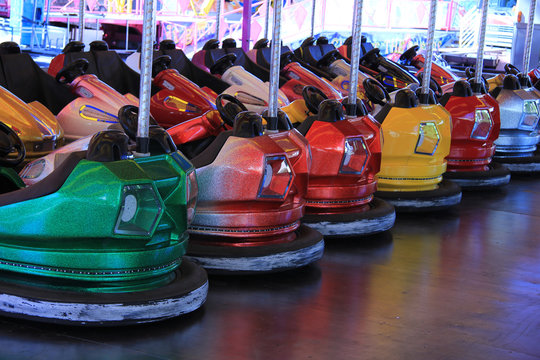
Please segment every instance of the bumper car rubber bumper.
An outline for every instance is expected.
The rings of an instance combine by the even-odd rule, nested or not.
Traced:
[[[509,171],[513,173],[526,174],[531,174],[540,172],[540,150],[537,150],[529,156],[499,156],[496,154],[493,161],[500,164],[504,165]]]
[[[305,225],[301,225],[296,231],[296,238],[290,242],[257,246],[231,246],[217,245],[204,239],[200,235],[194,234],[190,235],[190,240],[186,256],[193,261],[203,266],[209,273],[218,274],[253,274],[277,272],[302,267],[318,260],[322,257],[324,249],[324,242],[322,234]]]
[[[325,236],[339,237],[360,236],[364,236],[385,231],[389,229],[394,225],[395,219],[395,211],[393,206],[388,202],[378,198],[374,198],[369,204],[370,210],[357,212],[353,211],[333,214],[320,214],[306,213],[302,219],[303,223],[320,232]]]
[[[450,180],[458,185],[465,190],[473,190],[492,189],[507,185],[510,181],[511,176],[510,171],[505,166],[494,162],[489,165],[489,170],[485,171],[471,171],[451,172],[447,172],[443,175],[445,179]]]
[[[99,293],[77,292],[40,288],[0,281],[0,315],[51,323],[92,326],[110,326],[127,325],[158,321],[182,315],[196,310],[204,303],[208,290],[208,281],[206,272],[199,266],[183,258],[182,263],[175,272],[176,278],[167,285],[155,289],[137,292],[121,293]]]
[[[414,212],[438,210],[442,210],[451,207],[460,203],[462,195],[460,186],[453,182],[448,180],[443,180],[436,189],[429,191],[396,192],[382,191],[377,191],[374,195],[391,203],[396,209],[396,211],[407,212]]]

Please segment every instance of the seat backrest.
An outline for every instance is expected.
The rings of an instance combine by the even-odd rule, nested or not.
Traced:
[[[55,115],[59,113],[65,106],[76,98],[76,97],[67,86],[60,84],[37,65],[28,53],[14,53],[0,55],[1,70],[0,73],[0,85],[1,85],[27,103],[34,101],[38,101],[50,110]]]
[[[159,55],[167,55],[171,57],[171,68],[176,69],[181,74],[201,87],[207,87],[219,94],[226,90],[229,86],[227,83],[221,80],[201,69],[192,63],[181,49],[163,49],[159,51]]]
[[[79,58],[85,58],[90,63],[86,73],[95,75],[101,80],[122,94],[130,93],[139,97],[139,86],[140,78],[139,74],[130,68],[120,57],[115,51],[90,51],[86,52],[65,53],[64,67]]]
[[[266,69],[270,69],[271,65],[271,48],[269,47],[264,47],[266,48],[261,48],[257,50],[257,64],[261,66]],[[283,54],[291,51],[289,47],[287,46],[282,46],[279,54]]]

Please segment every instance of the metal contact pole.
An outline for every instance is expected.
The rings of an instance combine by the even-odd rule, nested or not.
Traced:
[[[278,103],[279,80],[280,70],[281,30],[281,17],[282,1],[274,1],[273,32],[271,47],[271,63],[269,87],[269,109],[267,123],[268,121],[267,129],[271,131],[277,129]]]
[[[431,75],[432,61],[434,44],[434,40],[436,20],[437,8],[438,0],[431,0],[430,9],[430,14],[428,26],[427,43],[427,52],[424,65],[424,71],[422,81],[421,94],[419,99],[421,104],[429,104],[429,95]]]
[[[488,12],[489,0],[482,0],[481,15],[481,20],[478,38],[478,44],[476,66],[474,81],[474,84],[472,84],[472,89],[474,93],[480,93],[483,81],[482,77],[483,69],[483,62],[484,54],[485,40],[487,24],[487,16]]]
[[[315,22],[316,3],[316,0],[312,0],[312,6],[311,23],[311,37],[313,37],[314,36]]]
[[[269,24],[270,12],[270,8],[271,0],[267,0],[266,3],[266,14],[265,21],[264,34],[264,38],[268,40]]]
[[[86,6],[85,0],[79,0],[79,25],[78,23],[79,29],[79,41],[83,42],[83,37],[85,21],[85,4]]]
[[[522,71],[527,74],[529,67],[531,54],[532,40],[533,36],[534,20],[536,8],[536,0],[531,0],[530,7],[528,24],[527,25],[527,29],[525,47],[525,55],[524,55]]]
[[[243,4],[242,21],[242,47],[245,52],[249,51],[250,46],[251,32],[251,20],[252,0],[244,0]]]
[[[218,40],[220,40],[220,28],[222,13],[222,4],[223,0],[217,0],[216,9],[217,12],[216,17],[216,31],[215,38]]]
[[[352,43],[351,62],[351,66],[348,101],[347,100],[346,108],[347,116],[356,116],[356,106],[358,83],[358,79],[361,45],[361,30],[362,16],[363,0],[356,0],[354,5]]]
[[[149,125],[152,69],[153,44],[156,36],[156,21],[155,17],[156,5],[154,0],[144,0],[143,32],[141,54],[140,100],[139,105],[137,139],[137,152],[145,154],[149,152]]]

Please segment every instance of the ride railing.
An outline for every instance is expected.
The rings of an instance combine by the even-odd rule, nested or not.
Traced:
[[[491,17],[488,17],[488,23],[486,29],[486,36],[485,43],[486,47],[495,48],[503,48],[510,49],[512,46],[512,40],[514,31],[514,27],[513,23],[505,23],[501,21],[497,21],[497,16],[501,16],[495,12],[490,12]],[[459,36],[459,47],[463,49],[473,49],[477,47],[479,26],[481,17],[479,9],[473,8],[462,17]]]

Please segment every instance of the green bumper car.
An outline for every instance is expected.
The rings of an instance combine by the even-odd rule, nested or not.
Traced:
[[[194,311],[205,302],[208,286],[206,273],[199,266],[182,259],[188,243],[187,226],[193,215],[197,192],[194,168],[168,140],[163,128],[151,127],[152,156],[136,158],[128,151],[129,139],[123,131],[111,130],[98,133],[91,140],[87,151],[71,153],[54,171],[40,182],[26,187],[11,167],[24,157],[24,147],[15,133],[6,126],[0,126],[0,180],[2,192],[0,196],[0,315],[50,322],[89,325],[115,325],[157,321]]]

